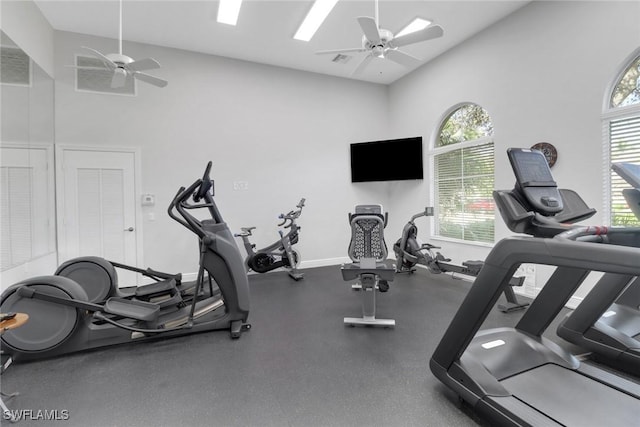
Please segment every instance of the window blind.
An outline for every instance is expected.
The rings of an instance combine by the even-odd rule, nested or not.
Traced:
[[[616,120],[611,120],[609,124],[610,148],[610,159],[611,163],[622,162],[627,162],[640,164],[640,115]],[[622,194],[622,190],[629,187],[628,183],[611,170],[611,225],[618,226],[637,225],[639,221],[629,208]]]
[[[494,243],[494,227],[495,207],[492,196],[494,185],[494,144],[491,142],[450,151],[434,156],[435,183],[435,194],[438,205],[436,219],[436,229],[439,236],[479,242]]]

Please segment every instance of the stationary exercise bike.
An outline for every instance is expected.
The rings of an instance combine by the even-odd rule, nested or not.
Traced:
[[[209,176],[211,165],[209,161],[203,176],[187,188],[181,187],[170,204],[168,210],[169,216],[199,237],[200,257],[199,268],[195,288],[189,298],[183,298],[174,278],[165,279],[152,284],[138,287],[128,292],[116,289],[114,280],[100,282],[109,289],[100,291],[108,295],[99,302],[91,302],[82,284],[70,278],[59,275],[31,278],[12,285],[0,297],[0,312],[21,312],[29,315],[29,322],[21,328],[3,333],[1,343],[2,351],[14,360],[37,359],[106,346],[138,341],[145,341],[161,337],[171,337],[209,330],[229,330],[232,338],[237,338],[251,327],[247,322],[249,312],[249,292],[247,276],[236,242],[227,225],[223,220],[213,198],[213,183]],[[189,211],[206,209],[211,217],[202,221],[198,219]],[[150,288],[154,297],[148,298]]]
[[[479,274],[485,262],[474,260],[465,261],[460,265],[451,264],[449,259],[436,250],[441,248],[428,243],[422,244],[417,237],[418,229],[414,220],[424,216],[433,216],[433,207],[426,207],[424,211],[412,216],[403,229],[402,236],[394,245],[394,251],[396,255],[396,273],[413,273],[417,264],[424,265],[432,275],[450,272],[475,277]],[[504,293],[507,300],[507,304],[499,304],[498,308],[504,313],[524,309],[529,303],[519,303],[512,288],[514,286],[522,286],[525,277],[513,277],[510,282],[511,286],[505,289]]]
[[[292,249],[292,246],[298,242],[300,228],[296,223],[296,219],[300,216],[306,199],[302,198],[296,206],[298,210],[293,210],[286,214],[280,214],[279,217],[283,221],[277,226],[285,229],[289,229],[286,235],[282,230],[278,230],[281,239],[268,246],[258,250],[255,249],[256,245],[250,242],[249,238],[256,227],[245,227],[241,228],[241,233],[235,234],[236,237],[241,237],[248,256],[245,261],[246,268],[259,273],[265,273],[281,267],[287,269],[289,275],[296,281],[302,279],[304,274],[299,272],[297,268],[300,260],[298,252]]]

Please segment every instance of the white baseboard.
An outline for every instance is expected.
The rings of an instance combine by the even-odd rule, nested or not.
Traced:
[[[308,268],[312,268],[330,266],[339,265],[352,262],[349,257],[338,257],[334,258],[322,259],[315,260],[301,261],[299,268],[303,269]]]

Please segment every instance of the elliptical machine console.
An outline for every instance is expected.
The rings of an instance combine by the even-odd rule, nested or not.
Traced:
[[[209,161],[202,178],[187,188],[181,187],[168,208],[169,216],[198,236],[200,245],[200,262],[197,281],[191,297],[181,302],[173,299],[180,297],[175,278],[170,278],[124,294],[113,288],[113,282],[104,282],[107,295],[98,302],[90,301],[82,283],[60,275],[35,277],[16,283],[3,292],[0,298],[0,312],[24,312],[29,315],[29,321],[23,327],[4,333],[1,340],[2,351],[14,360],[39,359],[84,350],[136,341],[144,341],[161,337],[171,337],[209,330],[229,330],[232,338],[236,338],[251,327],[247,322],[249,312],[249,293],[248,282],[239,250],[227,225],[223,220],[213,198],[213,183],[209,176],[211,165]],[[189,211],[203,209],[209,210],[210,219],[199,220]],[[172,303],[165,305],[166,295]],[[151,293],[155,298],[146,299]]]

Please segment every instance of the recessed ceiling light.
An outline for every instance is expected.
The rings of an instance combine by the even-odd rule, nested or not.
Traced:
[[[334,7],[338,0],[316,0],[294,36],[294,39],[305,41],[309,41]]]
[[[432,23],[431,21],[421,18],[416,18],[393,37],[400,37],[407,34],[422,30]]]
[[[217,17],[217,22],[232,25],[236,25],[242,0],[220,0],[218,12]]]

